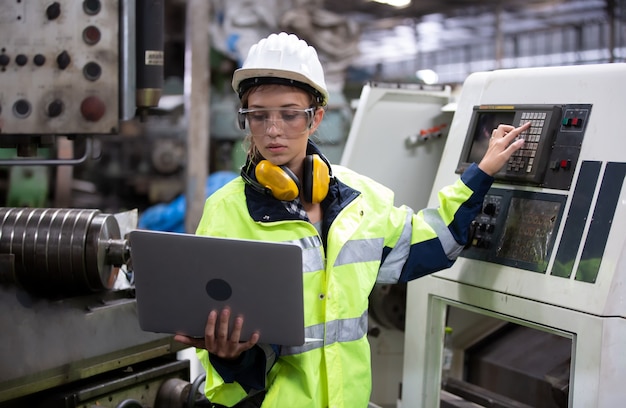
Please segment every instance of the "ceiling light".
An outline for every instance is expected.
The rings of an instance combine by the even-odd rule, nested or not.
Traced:
[[[434,71],[430,69],[424,69],[416,71],[416,75],[417,79],[428,85],[436,84],[437,83],[439,79],[438,74]]]
[[[408,6],[411,2],[411,0],[372,0],[379,3],[381,3],[386,4],[394,7],[401,8]]]

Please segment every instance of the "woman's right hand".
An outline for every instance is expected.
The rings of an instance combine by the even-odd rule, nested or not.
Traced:
[[[523,146],[525,140],[521,139],[516,140],[517,137],[530,127],[531,123],[530,121],[516,128],[510,125],[500,124],[497,128],[492,131],[492,135],[489,141],[489,145],[487,151],[478,165],[480,169],[489,175],[494,176],[508,161],[512,154]]]
[[[220,312],[218,317],[218,312],[214,310],[209,313],[205,329],[204,338],[194,338],[182,335],[175,335],[174,340],[193,347],[205,349],[210,353],[224,359],[237,359],[243,352],[252,348],[259,341],[259,332],[254,332],[247,341],[241,341],[241,332],[244,322],[243,316],[236,316],[233,325],[232,333],[228,333],[231,315],[231,310],[227,307]]]

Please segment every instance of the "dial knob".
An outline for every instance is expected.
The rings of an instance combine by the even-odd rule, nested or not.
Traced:
[[[49,20],[53,20],[59,17],[61,13],[61,8],[59,3],[58,2],[54,2],[46,8],[46,15]]]
[[[69,65],[71,63],[71,59],[69,53],[66,51],[62,51],[57,57],[57,61],[58,67],[62,70],[66,69]]]
[[[495,204],[491,203],[488,203],[484,206],[483,211],[484,213],[490,216],[494,216],[497,208]]]
[[[47,108],[47,113],[50,118],[54,118],[60,116],[63,111],[63,109],[64,105],[62,101],[58,99],[56,99],[50,103]]]

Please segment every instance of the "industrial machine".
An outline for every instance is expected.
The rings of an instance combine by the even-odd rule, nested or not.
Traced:
[[[618,120],[626,109],[626,64],[594,65],[503,70],[473,74],[465,80],[428,203],[436,206],[436,191],[456,180],[469,163],[481,160],[492,129],[502,122],[517,126],[531,121],[524,146],[497,175],[472,226],[470,241],[453,267],[410,283],[407,290],[406,322],[402,387],[402,407],[472,406],[507,407],[612,407],[624,405],[626,394],[622,379],[626,377],[626,359],[623,347],[626,336],[625,278],[626,220],[626,155]],[[443,338],[446,326],[451,337],[452,363],[442,371]]]
[[[143,332],[138,326],[126,234],[137,226],[137,211],[128,211],[112,214],[89,208],[49,207],[45,196],[30,200],[22,198],[10,206],[0,208],[0,394],[0,407],[194,407],[199,382],[190,382],[189,361],[176,359],[176,352],[182,348],[169,336]],[[6,201],[11,203],[12,191],[39,181],[33,190],[45,190],[52,178],[69,180],[61,174],[63,170],[99,155],[95,146],[98,139],[119,135],[121,123],[131,118],[142,116],[159,102],[163,78],[163,2],[146,0],[104,1],[100,0],[19,1],[2,1],[0,8],[0,140],[2,175],[7,174]],[[16,179],[17,169],[24,169]]]

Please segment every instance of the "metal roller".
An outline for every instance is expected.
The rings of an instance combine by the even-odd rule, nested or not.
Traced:
[[[95,292],[112,288],[119,267],[127,261],[129,252],[126,240],[122,239],[118,222],[113,215],[103,214],[98,210],[91,209],[17,208],[0,208],[0,282],[15,284],[31,292],[46,296],[74,295]]]

